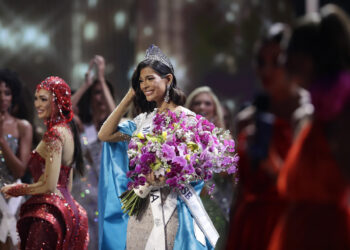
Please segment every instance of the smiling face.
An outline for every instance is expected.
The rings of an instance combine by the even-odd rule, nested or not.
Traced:
[[[5,82],[0,82],[0,112],[3,113],[8,111],[11,106],[12,98],[12,94],[11,89],[7,86]]]
[[[155,71],[150,67],[144,67],[146,68],[141,69],[139,78],[140,86],[141,91],[143,92],[148,102],[156,102],[158,107],[164,100],[164,98],[166,91],[167,85],[169,82],[169,78],[167,77],[163,77],[163,78]]]
[[[52,110],[52,93],[42,88],[35,92],[35,98],[34,105],[37,111],[39,120],[40,119],[46,119],[50,118]]]
[[[205,92],[203,92],[194,97],[192,104],[190,109],[194,112],[198,114],[200,114],[210,121],[211,120],[214,118],[215,114],[215,104],[210,94]]]

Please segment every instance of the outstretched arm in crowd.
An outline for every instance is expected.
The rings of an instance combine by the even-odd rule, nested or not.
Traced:
[[[75,93],[71,98],[73,107],[74,108],[77,106],[80,100],[86,91],[92,86],[94,81],[92,72],[94,64],[97,68],[97,80],[101,83],[103,95],[106,99],[109,112],[112,112],[113,110],[116,106],[114,100],[110,91],[106,83],[105,76],[104,77],[105,71],[105,61],[103,57],[98,55],[97,54],[94,58],[90,60],[88,70],[85,75],[85,79],[84,83]]]

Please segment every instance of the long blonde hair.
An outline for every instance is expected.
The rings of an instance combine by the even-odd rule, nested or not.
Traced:
[[[192,109],[193,102],[195,98],[196,97],[200,94],[202,93],[206,93],[210,95],[214,103],[215,107],[214,116],[215,120],[215,124],[217,127],[224,128],[224,124],[223,113],[222,107],[219,101],[219,100],[210,87],[206,86],[202,86],[195,89],[190,93],[186,101],[185,106],[186,108],[191,109]]]

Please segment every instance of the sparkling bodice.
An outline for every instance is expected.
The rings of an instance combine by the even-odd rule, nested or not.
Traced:
[[[30,159],[28,163],[28,166],[30,170],[34,180],[34,182],[37,182],[42,174],[43,174],[45,167],[45,160],[38,152],[34,151],[32,151]],[[59,187],[66,188],[69,182],[69,175],[71,167],[62,165],[61,166],[59,178],[57,185],[57,187]]]
[[[61,165],[57,189],[61,192],[62,197],[52,192],[33,195],[21,206],[20,217],[17,223],[18,232],[21,239],[21,249],[27,249],[26,246],[37,246],[42,243],[41,239],[49,234],[45,229],[45,227],[52,229],[56,238],[52,237],[48,240],[55,240],[56,249],[69,250],[87,250],[89,240],[88,229],[88,220],[86,212],[72,197],[67,187],[69,182],[69,175],[71,167],[67,166]],[[43,173],[45,168],[45,160],[37,151],[32,151],[28,166],[35,182],[37,182]],[[45,221],[44,226],[44,230],[38,232],[32,227],[33,223]],[[38,237],[28,237],[32,234],[38,235]],[[36,247],[35,249],[40,249]]]
[[[14,178],[11,173],[9,169],[6,165],[5,161],[1,148],[0,149],[0,187],[1,187],[5,184],[9,184],[13,182],[14,182]],[[4,136],[12,152],[16,153],[18,148],[18,139],[11,135],[12,134],[8,134]]]

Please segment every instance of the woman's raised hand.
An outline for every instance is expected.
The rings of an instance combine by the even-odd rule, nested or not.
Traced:
[[[103,57],[99,55],[95,55],[93,59],[93,60],[97,67],[97,75],[98,79],[104,79],[105,71],[105,61]]]
[[[130,86],[128,93],[127,91],[127,95],[133,98],[135,97],[135,90],[131,87]]]
[[[93,68],[95,61],[94,63],[94,58],[90,60],[88,70],[85,74],[85,85],[88,87],[90,87],[92,84],[94,80],[93,78],[94,78],[93,72]]]

